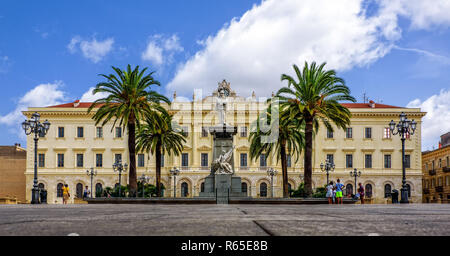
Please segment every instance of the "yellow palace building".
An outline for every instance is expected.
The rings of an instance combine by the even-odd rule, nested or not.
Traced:
[[[422,201],[421,119],[425,114],[417,108],[404,108],[369,102],[371,103],[343,103],[352,113],[351,124],[345,131],[336,129],[331,133],[322,125],[315,137],[313,148],[313,188],[325,186],[327,174],[321,170],[320,165],[328,159],[336,164],[335,170],[330,173],[330,180],[340,179],[346,187],[344,194],[354,194],[354,178],[349,175],[355,168],[363,174],[356,181],[362,183],[366,190],[366,196],[374,203],[387,203],[392,190],[401,188],[402,173],[400,137],[389,134],[389,122],[393,120],[398,122],[400,112],[406,112],[408,119],[416,119],[417,127],[415,134],[406,138],[406,176],[411,202],[418,203]],[[38,153],[38,185],[48,190],[48,203],[62,203],[62,184],[68,184],[72,201],[74,197],[81,197],[85,186],[92,187],[90,178],[85,171],[93,167],[98,173],[93,179],[93,192],[109,187],[114,187],[118,180],[118,173],[113,171],[112,164],[119,159],[128,164],[127,133],[117,126],[113,128],[111,122],[102,127],[96,126],[92,117],[96,109],[88,115],[87,110],[91,103],[75,101],[71,103],[45,107],[31,107],[22,113],[29,119],[34,112],[41,114],[41,120],[48,119],[51,125],[47,135],[39,138]],[[195,92],[191,101],[181,101],[174,95],[172,105],[165,105],[188,135],[181,156],[163,156],[162,179],[165,188],[164,197],[173,197],[174,180],[169,171],[176,166],[181,172],[176,178],[176,194],[180,197],[196,197],[202,189],[204,178],[210,174],[210,167],[212,160],[213,140],[207,129],[217,123],[216,101],[219,90],[215,90],[210,96],[202,97],[200,91]],[[234,167],[236,175],[242,177],[242,190],[252,197],[271,197],[271,180],[267,173],[268,168],[273,168],[279,172],[273,178],[273,187],[274,197],[282,197],[281,163],[277,163],[276,156],[271,155],[267,156],[263,155],[254,161],[250,160],[248,139],[251,124],[267,106],[264,100],[256,98],[255,93],[246,98],[237,95],[225,80],[218,85],[230,89],[227,97],[226,122],[237,127],[237,133],[234,138]],[[138,152],[136,156],[137,176],[144,174],[150,177],[150,183],[155,184],[155,158],[146,152]],[[27,149],[26,188],[27,201],[31,201],[31,190],[33,185],[34,165],[34,143],[32,134],[27,137]],[[296,189],[303,180],[303,153],[298,161],[293,157],[288,159],[288,172],[289,188]],[[122,184],[126,184],[128,180],[128,173],[122,173]]]

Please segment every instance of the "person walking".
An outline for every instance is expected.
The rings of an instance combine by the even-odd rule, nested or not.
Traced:
[[[89,191],[88,186],[85,186],[85,189],[83,193],[83,199],[89,197],[90,195],[90,189]]]
[[[327,190],[326,196],[328,199],[329,204],[333,204],[333,190],[334,186],[333,185],[333,181],[330,181],[326,188]]]
[[[341,182],[340,184],[340,179],[337,179],[336,188],[336,198],[337,204],[343,204],[343,190],[344,186]]]
[[[67,204],[68,201],[70,197],[69,188],[67,184],[66,183],[63,187],[63,204]]]
[[[361,204],[364,204],[364,188],[361,183],[357,184],[359,185],[358,192],[360,196],[359,196],[361,200]]]

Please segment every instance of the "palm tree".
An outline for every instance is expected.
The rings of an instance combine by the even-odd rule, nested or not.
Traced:
[[[103,92],[108,94],[103,98],[98,99],[88,108],[88,114],[97,106],[99,107],[93,117],[97,124],[101,122],[102,127],[112,119],[114,119],[111,131],[117,126],[127,128],[128,134],[129,166],[129,174],[130,196],[136,196],[137,187],[135,147],[136,142],[135,135],[136,126],[140,127],[140,121],[147,116],[153,116],[162,111],[165,111],[159,102],[165,102],[170,104],[170,101],[165,97],[150,89],[151,85],[156,85],[160,86],[159,82],[153,78],[153,71],[145,75],[146,67],[141,72],[138,65],[133,71],[129,64],[126,71],[115,67],[112,67],[116,74],[105,75],[101,74],[108,81],[98,83],[92,94]]]
[[[268,102],[271,103],[264,113],[258,117],[256,121],[252,125],[253,127],[249,137],[250,145],[250,156],[251,160],[255,159],[263,154],[269,155],[272,153],[276,154],[277,158],[277,162],[281,159],[283,186],[283,197],[286,198],[289,196],[288,186],[287,157],[288,153],[292,156],[294,153],[296,159],[298,159],[304,143],[304,135],[303,130],[297,128],[302,125],[297,123],[297,120],[289,118],[289,113],[285,107],[279,105],[276,99],[269,99]]]
[[[156,157],[156,183],[157,197],[161,196],[161,154],[166,154],[170,155],[172,153],[177,156],[183,151],[183,145],[186,141],[185,136],[181,128],[172,121],[173,116],[164,111],[154,116],[148,116],[143,124],[138,131],[136,139],[137,139],[137,143],[136,150],[150,152]]]
[[[276,96],[280,97],[281,104],[289,110],[289,118],[297,120],[305,125],[305,145],[304,168],[304,178],[306,195],[311,197],[312,191],[312,155],[313,133],[317,133],[319,126],[319,122],[323,123],[327,129],[333,131],[332,122],[339,128],[345,129],[350,122],[351,113],[348,109],[339,103],[339,101],[347,101],[356,102],[355,98],[350,95],[350,90],[345,84],[344,80],[336,76],[335,70],[324,70],[325,62],[318,67],[314,61],[309,67],[306,61],[302,72],[296,65],[293,65],[298,81],[286,74],[282,74],[281,81],[288,80],[288,87],[283,87],[277,92]]]

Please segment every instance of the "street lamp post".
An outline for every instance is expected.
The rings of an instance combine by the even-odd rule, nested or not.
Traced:
[[[126,162],[123,166],[121,160],[119,160],[113,164],[113,169],[115,173],[117,171],[119,174],[119,197],[121,197],[121,174],[122,172],[126,172],[128,167],[128,165]]]
[[[361,175],[361,171],[359,171],[355,168],[354,167],[354,171],[350,171],[350,176],[355,178],[355,190],[354,192],[356,193],[354,193],[356,196],[357,188],[357,177],[360,177]]]
[[[175,167],[169,171],[170,173],[174,178],[174,199],[176,196],[176,176],[181,172],[176,168],[178,167]]]
[[[50,123],[46,119],[41,125],[40,121],[39,123],[40,115],[36,112],[32,114],[32,115],[30,120],[26,120],[22,123],[22,127],[27,135],[34,133],[34,140],[35,144],[34,153],[34,175],[33,186],[32,191],[31,204],[39,204],[39,193],[37,173],[37,154],[39,135],[44,136],[49,131]]]
[[[335,167],[335,164],[330,162],[327,158],[324,165],[322,162],[320,165],[320,167],[322,171],[326,171],[327,177],[327,183],[326,183],[328,186],[329,182],[329,173],[330,171],[334,171]]]
[[[413,135],[416,129],[417,124],[414,120],[408,120],[406,115],[403,111],[400,115],[400,120],[397,125],[392,119],[389,124],[389,128],[392,134],[397,136],[397,134],[401,137],[402,145],[402,182],[401,195],[401,199],[400,203],[409,203],[408,197],[408,193],[406,183],[405,159],[405,144],[406,134]]]
[[[139,177],[140,182],[141,180],[142,186],[142,197],[145,198],[145,184],[149,182],[150,178],[151,177],[149,177],[144,174],[141,174],[143,175]]]
[[[90,176],[91,180],[91,193],[90,197],[93,198],[93,177],[97,175],[97,171],[92,167],[91,169],[86,171],[87,175]]]
[[[274,197],[273,190],[273,178],[274,174],[276,177],[277,173],[277,170],[273,169],[274,168],[269,168],[267,171],[267,175],[271,177],[271,195],[272,199]]]

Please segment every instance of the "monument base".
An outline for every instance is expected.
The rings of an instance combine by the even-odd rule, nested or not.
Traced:
[[[229,197],[247,197],[246,193],[242,191],[241,181],[241,177],[236,177],[231,174],[217,174],[211,175],[205,178],[204,188],[204,192],[200,192],[199,195],[200,198],[216,198],[216,204],[228,204]]]

